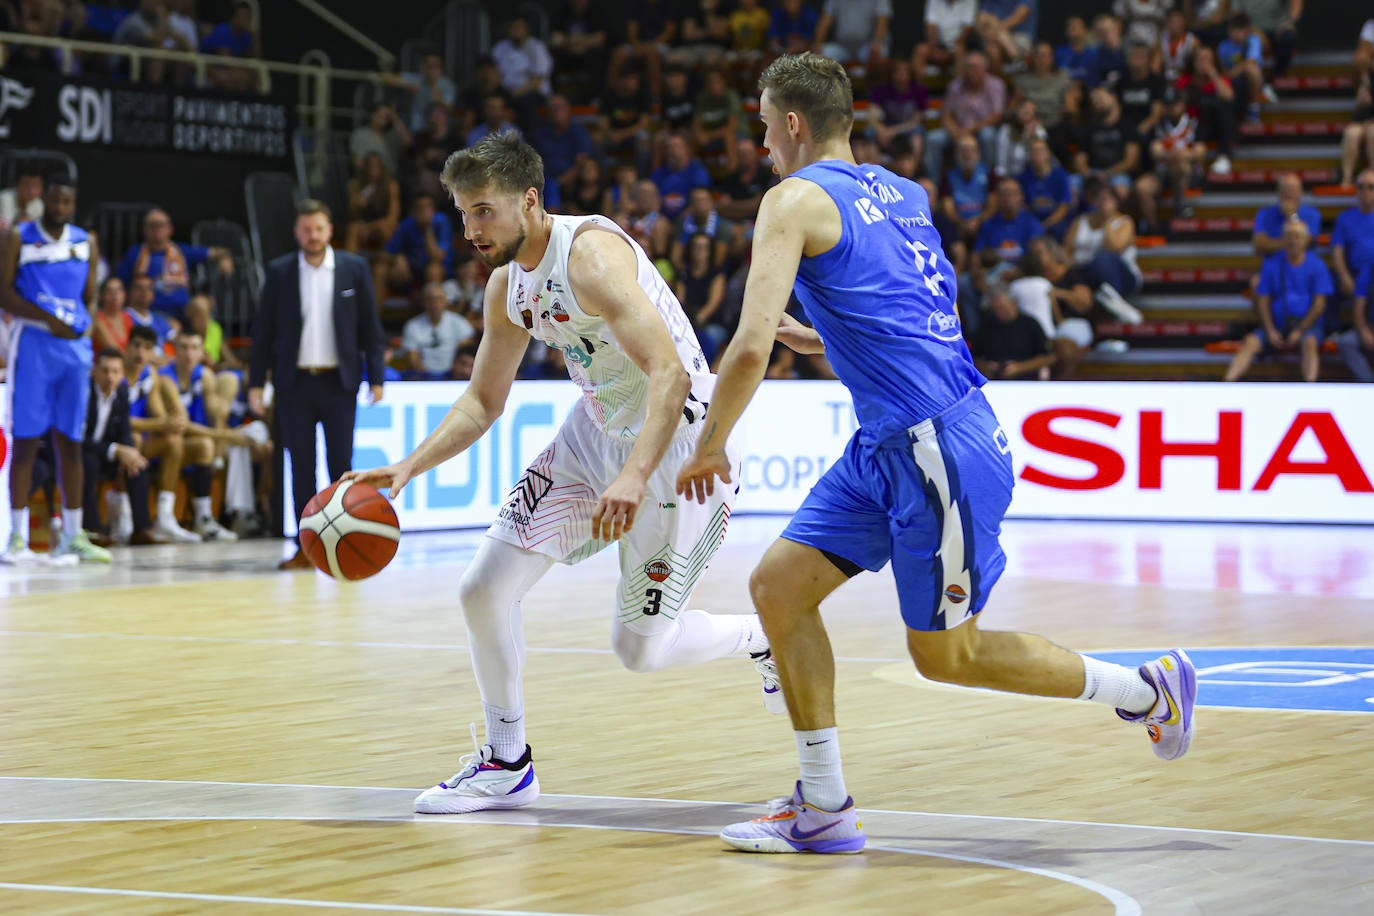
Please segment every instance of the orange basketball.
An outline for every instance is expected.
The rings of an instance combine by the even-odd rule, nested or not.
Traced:
[[[389,500],[372,486],[354,481],[340,481],[319,492],[309,501],[300,519],[299,534],[301,549],[317,568],[335,578],[358,580],[372,576],[385,567],[397,553],[400,532],[397,516]]]

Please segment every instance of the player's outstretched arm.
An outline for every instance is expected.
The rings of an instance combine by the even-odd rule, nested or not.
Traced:
[[[505,312],[508,268],[502,267],[494,271],[486,287],[484,304],[485,328],[474,362],[473,374],[468,386],[437,428],[406,458],[394,464],[366,471],[349,471],[341,479],[362,481],[379,488],[388,488],[390,497],[395,498],[409,481],[464,451],[479,439],[503,412],[512,384],[529,341],[527,333],[512,323]]]
[[[816,194],[831,204],[830,218],[839,219],[827,194],[815,184],[801,179],[787,179],[764,195],[754,233],[751,265],[738,328],[722,359],[705,429],[692,456],[678,474],[677,493],[702,502],[713,492],[716,476],[730,483],[729,464],[724,451],[727,440],[765,375],[768,363],[808,240],[809,225],[826,225],[825,212]]]
[[[605,540],[615,540],[632,528],[639,504],[643,501],[647,483],[662,459],[678,425],[691,386],[664,320],[638,282],[635,251],[616,233],[588,229],[576,237],[569,254],[568,277],[578,301],[585,312],[602,317],[625,352],[648,377],[646,416],[641,430],[620,474],[602,494],[592,519],[593,533]]]

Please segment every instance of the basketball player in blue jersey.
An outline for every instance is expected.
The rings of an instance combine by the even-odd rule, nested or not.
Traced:
[[[826,472],[752,575],[751,592],[772,647],[795,732],[802,775],[793,792],[766,817],[729,826],[720,834],[729,846],[752,852],[858,853],[866,841],[842,776],[834,710],[834,659],[818,608],[823,599],[860,570],[893,566],[910,653],[920,673],[931,680],[1024,694],[1091,700],[1114,707],[1122,719],[1145,724],[1158,756],[1171,760],[1186,753],[1191,739],[1196,675],[1184,652],[1176,650],[1137,669],[1113,665],[1063,649],[1038,636],[981,629],[977,616],[1006,563],[997,539],[1014,483],[1008,440],[980,389],[985,380],[974,368],[955,316],[956,281],[933,228],[925,190],[877,165],[855,165],[848,146],[853,107],[850,81],[839,63],[808,53],[778,58],[759,80],[766,143],[782,181],[761,202],[740,326],[722,361],[704,432],[678,479],[678,492],[696,501],[710,496],[718,479],[731,482],[723,445],[762,379],[775,338],[801,353],[825,353],[852,396],[860,428],[839,460]],[[783,315],[793,288],[815,330]]]
[[[48,179],[42,218],[18,224],[5,236],[0,261],[0,307],[18,319],[9,351],[11,417],[14,451],[10,472],[11,534],[0,562],[21,566],[37,559],[29,547],[29,500],[34,463],[43,436],[53,435],[63,501],[63,535],[46,557],[53,564],[71,565],[81,561],[110,563],[111,553],[91,543],[82,526],[83,459],[82,453],[93,352],[88,336],[94,310],[98,256],[95,243],[82,228],[72,225],[76,196],[75,181],[64,175]]]

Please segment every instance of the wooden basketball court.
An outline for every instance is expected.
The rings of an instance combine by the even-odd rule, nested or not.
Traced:
[[[763,813],[766,799],[788,793],[797,770],[789,724],[762,711],[757,677],[746,659],[645,675],[622,671],[607,648],[615,561],[608,552],[579,567],[554,569],[525,602],[529,732],[545,796],[530,810],[451,817],[413,816],[413,794],[454,772],[481,715],[454,593],[478,534],[406,535],[396,562],[376,578],[355,585],[273,570],[280,542],[123,550],[114,569],[0,571],[0,913],[353,912],[548,914],[824,913],[1374,913],[1374,532],[1364,529],[1014,522],[1006,530],[1011,566],[984,616],[984,627],[1033,629],[1076,649],[1134,651],[1141,660],[1163,647],[1278,648],[1273,665],[1201,661],[1199,732],[1190,755],[1172,765],[1153,758],[1146,735],[1097,705],[1009,697],[925,684],[912,672],[888,576],[864,575],[841,590],[825,609],[838,663],[840,724],[849,786],[864,813],[871,846],[861,857],[759,856],[727,852],[714,834],[726,823]],[[746,576],[782,521],[738,518],[693,604],[707,609],[746,610]],[[1292,647],[1367,647],[1331,662]],[[1345,709],[1310,709],[1353,689],[1360,695]],[[1247,686],[1257,684],[1250,705],[1214,705]],[[1310,707],[1274,709],[1293,695]]]

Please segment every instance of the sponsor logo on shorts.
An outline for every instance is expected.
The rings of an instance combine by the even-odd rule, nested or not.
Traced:
[[[944,594],[947,600],[954,604],[960,604],[967,600],[968,596],[965,590],[959,584],[951,584],[945,588]]]
[[[526,329],[533,329],[533,315],[531,309],[525,309],[521,311],[522,320]]]
[[[650,579],[656,582],[662,582],[668,579],[672,573],[672,567],[668,562],[662,559],[658,559],[650,562],[645,566],[645,572]]]

